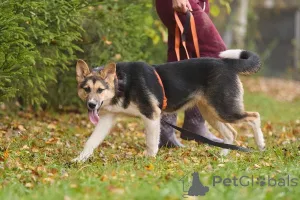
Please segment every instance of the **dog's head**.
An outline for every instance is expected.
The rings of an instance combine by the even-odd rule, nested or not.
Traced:
[[[76,77],[78,84],[78,95],[84,102],[85,100],[88,110],[90,119],[93,124],[97,124],[99,120],[98,112],[104,101],[108,101],[112,99],[115,95],[115,88],[114,81],[116,74],[116,63],[111,63],[105,66],[103,70],[97,72],[95,71],[90,72],[88,65],[82,60],[78,60],[76,67]]]

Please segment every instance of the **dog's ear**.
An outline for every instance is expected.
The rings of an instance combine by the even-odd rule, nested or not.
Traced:
[[[110,63],[108,64],[107,64],[103,70],[101,72],[101,76],[108,82],[112,82],[114,80],[116,73],[116,64],[114,63]]]
[[[76,69],[76,79],[78,83],[82,82],[84,79],[90,72],[88,65],[82,60],[78,60],[77,62]]]

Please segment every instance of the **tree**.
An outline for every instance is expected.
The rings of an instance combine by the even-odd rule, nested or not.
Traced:
[[[18,0],[12,1],[2,1],[0,4],[0,65],[0,101],[6,101],[14,97],[20,98],[26,103],[34,105],[38,105],[45,101],[44,95],[47,91],[47,86],[48,82],[55,81],[56,74],[66,69],[68,64],[75,59],[75,51],[82,50],[73,42],[80,39],[80,11],[85,2],[78,0],[51,0],[47,1],[33,0],[30,1]]]

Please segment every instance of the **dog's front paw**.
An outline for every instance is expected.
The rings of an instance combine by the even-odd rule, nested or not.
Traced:
[[[227,156],[229,154],[230,150],[228,149],[223,149],[220,151],[220,155],[223,156]]]
[[[149,157],[155,157],[158,151],[158,149],[156,150],[146,150],[145,155]]]
[[[80,162],[82,163],[88,160],[88,158],[92,155],[93,151],[94,150],[84,150],[84,151],[80,153],[80,155],[72,160],[72,162]]]
[[[260,145],[258,145],[258,147],[261,152],[266,150],[266,147],[264,143]]]

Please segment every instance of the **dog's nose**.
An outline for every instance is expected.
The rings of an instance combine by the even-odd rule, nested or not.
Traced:
[[[96,107],[96,103],[90,102],[88,102],[88,108],[90,109],[94,109]]]

